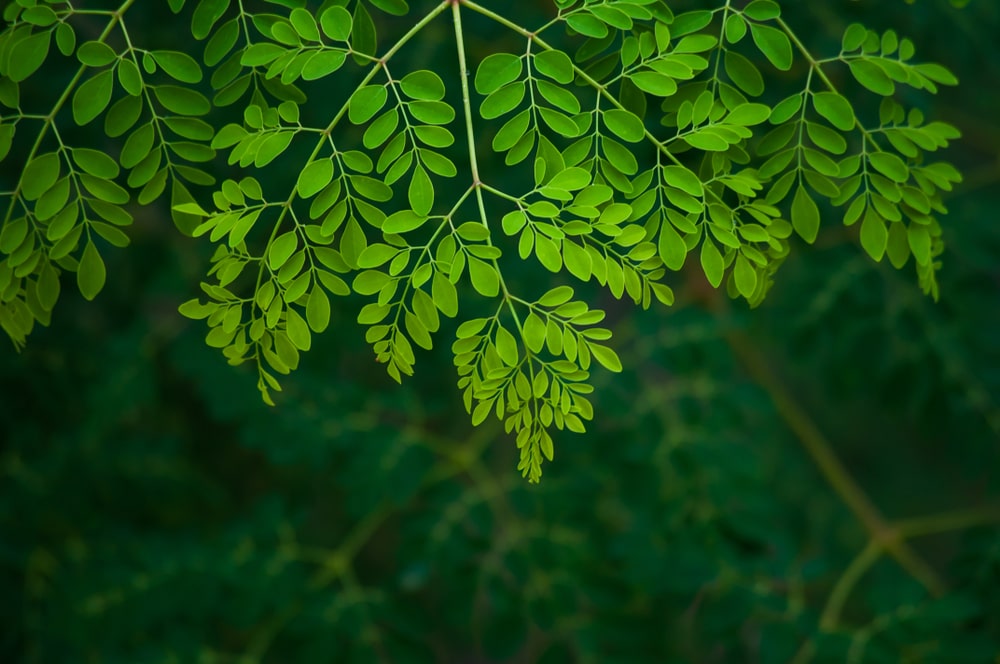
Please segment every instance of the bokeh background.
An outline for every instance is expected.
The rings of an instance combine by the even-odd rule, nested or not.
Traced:
[[[609,310],[625,372],[598,372],[594,422],[586,435],[562,435],[540,485],[528,485],[516,471],[515,443],[493,421],[472,429],[455,385],[445,328],[437,349],[419,354],[416,375],[399,387],[384,375],[354,321],[361,298],[337,299],[333,321],[289,380],[276,409],[262,405],[251,370],[234,369],[203,342],[204,326],[181,318],[175,308],[195,294],[207,260],[204,246],[177,233],[163,208],[138,211],[130,250],[108,252],[110,283],[95,303],[85,303],[67,283],[50,328],[35,330],[25,351],[0,350],[0,662],[202,663],[441,662],[451,663],[690,662],[998,662],[1000,653],[1000,483],[1000,4],[979,0],[957,10],[946,0],[784,3],[787,19],[817,51],[835,53],[843,28],[854,19],[913,38],[920,58],[943,63],[959,75],[961,87],[914,101],[964,132],[947,156],[966,176],[948,199],[940,303],[920,295],[910,265],[901,272],[867,259],[849,230],[828,223],[815,247],[798,246],[760,309],[710,296],[694,271],[678,276],[676,307],[640,312],[592,292]],[[816,464],[816,446],[833,450],[850,477],[887,521],[903,523],[907,544],[941,582],[934,590],[890,556],[861,557],[873,535]],[[454,51],[447,16],[413,58],[414,66],[451,68]],[[157,1],[136,8],[166,45],[183,30]],[[508,37],[489,23],[470,19],[469,46],[474,60]],[[516,3],[527,25],[547,12],[533,3]]]

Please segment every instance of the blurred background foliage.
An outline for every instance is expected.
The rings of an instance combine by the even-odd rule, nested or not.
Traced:
[[[912,275],[866,259],[849,230],[828,223],[816,246],[793,253],[763,306],[751,312],[712,293],[694,273],[679,275],[675,308],[639,313],[595,292],[592,298],[608,307],[626,371],[598,376],[595,422],[587,436],[563,437],[540,485],[528,485],[516,471],[515,444],[493,423],[472,429],[460,402],[447,344],[420,356],[416,376],[398,387],[377,366],[354,319],[363,301],[340,299],[333,323],[290,379],[277,409],[263,406],[249,371],[234,369],[204,343],[202,325],[181,319],[175,307],[194,293],[206,259],[197,243],[178,235],[162,208],[140,212],[129,251],[109,253],[110,284],[95,304],[65,294],[50,328],[35,331],[25,352],[0,354],[0,662],[402,662],[492,663],[647,662],[997,662],[1000,651],[1000,532],[997,521],[1000,420],[1000,120],[1000,5],[982,0],[957,10],[946,0],[784,3],[786,16],[817,51],[835,52],[843,28],[854,19],[913,38],[922,59],[941,62],[958,73],[962,86],[923,103],[931,114],[958,124],[965,136],[948,156],[967,176],[950,198],[940,304],[921,296]],[[439,39],[421,40],[414,67],[453,67],[449,23],[441,20]],[[478,21],[469,48],[495,48],[504,32]],[[149,2],[134,9],[169,36],[163,3]],[[545,8],[518,4],[527,24]]]

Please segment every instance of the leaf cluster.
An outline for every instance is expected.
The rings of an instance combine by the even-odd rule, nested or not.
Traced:
[[[234,364],[255,364],[259,391],[267,403],[329,323],[338,298],[354,293],[371,299],[356,317],[378,361],[396,381],[413,373],[419,349],[432,349],[444,319],[458,319],[452,353],[466,410],[477,424],[493,412],[516,437],[522,474],[536,482],[553,451],[552,428],[582,432],[594,413],[589,401],[592,360],[612,372],[623,369],[606,328],[592,328],[606,313],[566,283],[591,284],[642,307],[674,304],[673,273],[683,271],[755,306],[762,301],[798,238],[812,244],[833,221],[854,228],[867,256],[902,269],[912,258],[922,291],[937,298],[942,248],[942,195],[961,179],[958,170],[933,155],[958,136],[957,129],[909,106],[903,88],[930,93],[958,81],[945,67],[916,60],[916,46],[891,30],[879,33],[851,24],[837,53],[818,57],[784,19],[774,0],[682,11],[661,0],[555,0],[552,19],[537,26],[470,0],[442,2],[414,15],[405,0],[330,0],[317,4],[266,1],[259,10],[225,0],[167,0],[168,9],[190,21],[190,48],[160,49],[130,21],[136,2],[84,11],[67,2],[18,0],[3,8],[8,26],[0,36],[0,157],[18,173],[0,195],[5,205],[0,241],[0,324],[20,347],[36,322],[49,324],[64,273],[74,273],[82,295],[92,300],[107,282],[107,246],[127,246],[136,206],[164,203],[179,230],[213,247],[202,296],[180,305],[181,314],[208,323],[207,342]],[[413,67],[407,57],[437,28],[450,23],[456,67],[449,71]],[[470,58],[482,49],[463,28],[473,17],[502,27],[520,47]],[[39,92],[33,84],[55,62],[74,71],[63,88]],[[537,266],[537,279],[515,280],[523,262]]]

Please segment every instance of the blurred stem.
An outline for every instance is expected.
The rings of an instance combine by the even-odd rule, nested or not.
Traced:
[[[883,553],[882,546],[873,538],[852,562],[840,577],[832,590],[822,613],[819,624],[822,631],[830,632],[836,629],[842,609],[853,588],[865,573],[876,563]]]
[[[945,591],[945,584],[931,567],[902,539],[898,530],[887,524],[880,512],[839,459],[821,431],[778,378],[760,351],[739,331],[728,331],[726,337],[733,351],[756,383],[768,393],[778,413],[795,435],[833,490],[862,523],[871,536],[874,544],[888,552],[901,566],[932,594],[939,595]]]
[[[896,523],[895,528],[900,537],[907,538],[930,535],[959,530],[985,525],[1000,523],[1000,506],[991,506],[982,508],[958,511],[903,520]]]

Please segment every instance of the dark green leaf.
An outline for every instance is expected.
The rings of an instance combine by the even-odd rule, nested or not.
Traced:
[[[106,279],[106,269],[103,260],[92,241],[88,240],[82,253],[77,272],[77,281],[79,289],[84,298],[92,301],[102,289]]]

